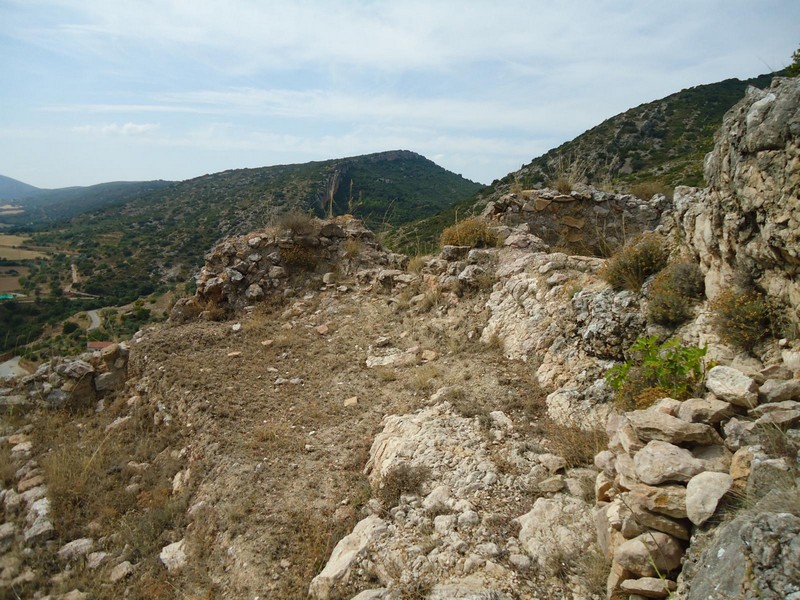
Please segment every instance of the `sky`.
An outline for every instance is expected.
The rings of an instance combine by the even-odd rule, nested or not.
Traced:
[[[398,149],[412,150],[474,181],[489,183],[621,111],[693,86],[735,77],[742,79],[784,68],[800,44],[800,3],[796,0],[607,0],[585,1],[493,0],[0,0],[0,174],[40,187],[53,188],[123,180],[182,180],[229,169],[306,162]]]

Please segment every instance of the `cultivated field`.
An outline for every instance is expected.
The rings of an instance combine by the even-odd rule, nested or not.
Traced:
[[[37,251],[24,249],[19,247],[24,245],[27,239],[21,236],[14,235],[0,234],[0,259],[13,260],[21,260],[42,258],[46,258],[47,254]]]
[[[0,293],[4,293],[21,291],[18,278],[27,276],[29,273],[29,269],[25,267],[14,266],[12,267],[0,267]]]
[[[22,207],[9,204],[0,205],[0,216],[13,215],[21,214],[25,212]]]

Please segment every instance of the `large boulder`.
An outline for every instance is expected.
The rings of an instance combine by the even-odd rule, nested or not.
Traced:
[[[588,548],[595,537],[591,507],[583,501],[566,495],[559,495],[553,498],[538,498],[530,511],[517,519],[521,529],[518,537],[521,543],[531,557],[544,571],[554,571],[559,566],[553,564],[553,556],[579,556]]]

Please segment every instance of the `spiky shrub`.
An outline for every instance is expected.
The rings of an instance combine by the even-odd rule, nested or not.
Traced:
[[[494,231],[490,229],[485,221],[476,217],[470,217],[447,228],[443,231],[440,237],[440,245],[449,245],[479,247],[492,247],[497,245],[497,237]]]
[[[617,404],[624,409],[645,408],[657,400],[667,396],[677,399],[685,399],[697,391],[703,379],[706,367],[703,359],[707,351],[707,347],[684,346],[678,338],[672,338],[660,345],[656,336],[638,338],[628,351],[629,358],[623,363],[613,366],[606,374],[606,380],[615,392]]]
[[[319,261],[319,255],[311,248],[299,245],[293,245],[288,247],[280,249],[280,256],[281,262],[291,270],[298,271],[302,270],[311,271],[315,269]]]
[[[713,316],[713,324],[717,333],[724,342],[747,351],[752,350],[755,345],[770,334],[773,328],[775,309],[770,303],[766,296],[755,290],[742,290],[734,288],[730,288],[721,292],[711,305]]]
[[[660,236],[653,233],[647,233],[631,240],[607,261],[600,274],[602,278],[616,290],[628,290],[638,292],[648,277],[657,273],[667,265],[668,254]]]
[[[678,262],[669,265],[655,277],[650,288],[647,311],[649,320],[662,325],[674,327],[690,319],[693,314],[692,308],[695,302],[703,297],[704,289],[704,279],[698,266],[694,263]]]
[[[299,211],[292,211],[279,216],[275,220],[274,225],[281,230],[289,230],[294,235],[299,236],[312,234],[315,230],[315,222],[314,217],[306,213]]]

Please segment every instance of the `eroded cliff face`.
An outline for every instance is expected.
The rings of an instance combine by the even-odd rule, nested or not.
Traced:
[[[800,79],[777,79],[767,90],[749,88],[744,99],[726,115],[713,152],[707,156],[705,166],[708,189],[678,188],[675,195],[675,216],[682,239],[706,272],[706,292],[712,300],[739,273],[764,289],[771,296],[792,307],[795,320],[800,302],[800,208]]]

